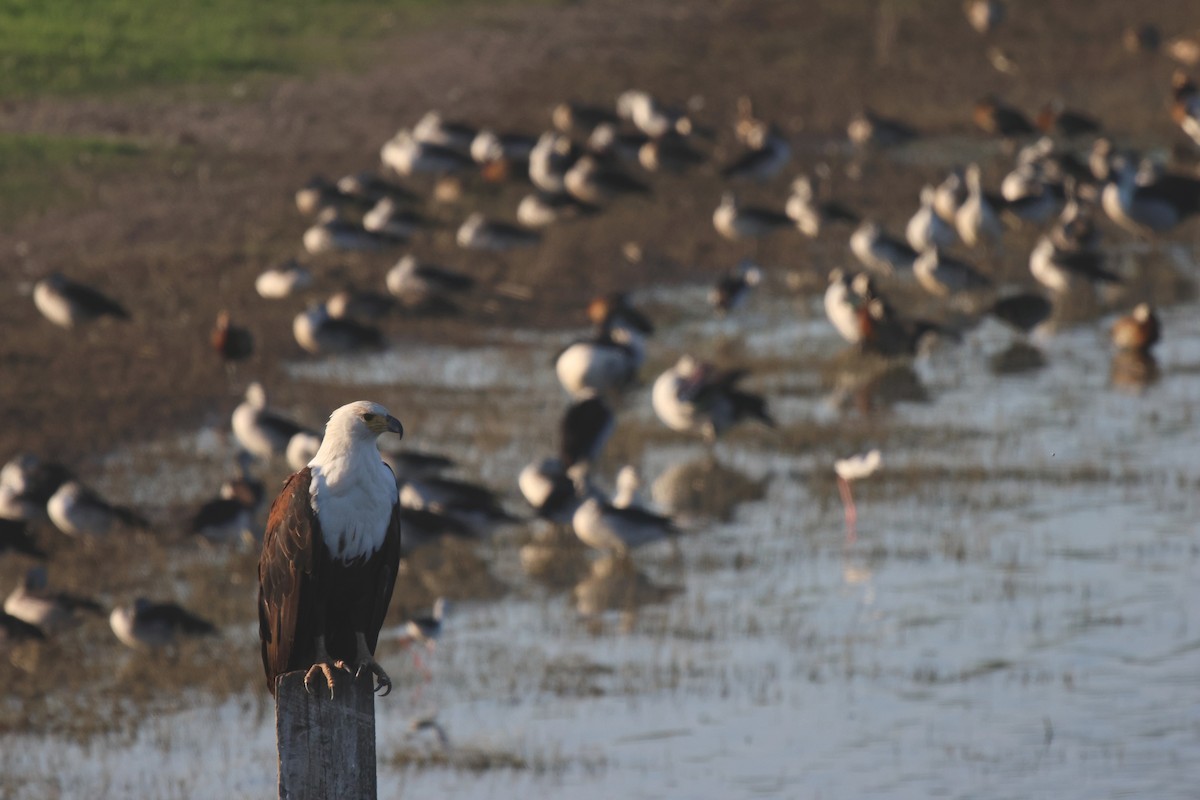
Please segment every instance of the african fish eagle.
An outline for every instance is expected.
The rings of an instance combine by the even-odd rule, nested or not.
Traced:
[[[278,675],[305,668],[305,688],[315,673],[322,673],[332,696],[335,668],[357,672],[367,669],[377,677],[376,691],[390,692],[392,682],[373,656],[395,584],[401,551],[399,506],[395,478],[376,447],[377,436],[390,432],[403,436],[402,424],[377,403],[357,401],[338,408],[329,417],[321,447],[306,467],[290,476],[270,510],[259,566],[259,617],[262,656],[269,690],[274,694]]]

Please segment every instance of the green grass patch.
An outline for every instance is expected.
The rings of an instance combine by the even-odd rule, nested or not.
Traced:
[[[6,226],[28,215],[40,213],[50,208],[87,202],[99,178],[143,163],[149,151],[138,143],[114,138],[80,137],[57,137],[38,135],[0,134],[0,225]]]
[[[352,67],[366,59],[370,44],[389,32],[426,22],[468,4],[470,0],[309,0],[258,2],[243,0],[183,0],[174,4],[139,0],[0,0],[0,99],[47,94],[71,95],[113,93],[135,88],[190,84],[222,84],[262,75],[305,74],[319,67]]]

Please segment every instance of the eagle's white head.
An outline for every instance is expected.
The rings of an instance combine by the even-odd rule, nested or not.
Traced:
[[[313,461],[319,463],[323,454],[330,455],[343,452],[362,443],[373,444],[379,435],[393,433],[403,437],[403,428],[399,420],[392,416],[387,409],[377,403],[366,401],[356,401],[340,407],[332,413],[327,423],[322,445]]]

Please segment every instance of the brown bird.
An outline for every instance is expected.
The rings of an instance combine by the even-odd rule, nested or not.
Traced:
[[[237,362],[245,360],[253,354],[254,348],[254,336],[248,329],[232,324],[228,311],[223,310],[218,313],[216,322],[210,334],[210,343],[213,350],[232,372]]]
[[[975,125],[987,134],[1011,138],[1029,135],[1037,132],[1034,126],[1022,112],[1004,104],[993,95],[987,95],[975,104],[972,117]]]
[[[1146,354],[1159,341],[1161,330],[1159,318],[1151,306],[1144,302],[1137,305],[1130,314],[1121,317],[1115,321],[1111,329],[1111,338],[1114,345],[1121,351],[1129,351]]]

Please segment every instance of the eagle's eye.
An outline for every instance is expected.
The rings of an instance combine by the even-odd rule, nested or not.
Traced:
[[[373,413],[367,413],[362,416],[365,423],[372,423],[377,419],[377,415]]]

